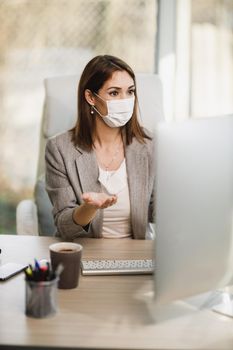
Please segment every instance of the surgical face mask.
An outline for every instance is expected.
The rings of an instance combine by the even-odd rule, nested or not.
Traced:
[[[131,118],[133,113],[135,97],[133,96],[132,98],[126,99],[110,100],[106,100],[106,101],[98,95],[96,94],[99,98],[106,102],[108,112],[106,116],[104,116],[94,107],[93,107],[96,111],[102,118],[105,123],[110,127],[120,127],[125,125]]]

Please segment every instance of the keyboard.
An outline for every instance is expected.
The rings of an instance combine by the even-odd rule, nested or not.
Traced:
[[[82,274],[85,275],[122,275],[143,274],[154,274],[154,261],[151,259],[138,259],[136,260],[82,260],[81,265]]]

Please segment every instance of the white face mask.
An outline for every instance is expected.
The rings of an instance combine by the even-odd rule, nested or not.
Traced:
[[[135,97],[133,96],[134,97],[128,99],[108,100],[106,101],[98,95],[96,94],[99,98],[106,102],[108,112],[106,116],[103,116],[93,105],[93,107],[96,111],[102,118],[105,123],[110,127],[120,127],[125,125],[131,118],[133,113]]]

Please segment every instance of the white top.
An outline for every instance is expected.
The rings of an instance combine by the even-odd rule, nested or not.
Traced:
[[[122,238],[131,236],[130,217],[130,208],[129,191],[127,179],[126,164],[124,159],[119,168],[115,171],[105,171],[99,167],[99,180],[103,187],[106,193],[111,194],[117,194],[117,201],[114,205],[103,210],[103,229],[102,234],[104,238]]]

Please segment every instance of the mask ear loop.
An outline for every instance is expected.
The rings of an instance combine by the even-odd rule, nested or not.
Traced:
[[[94,105],[91,105],[91,111],[90,112],[93,116],[95,110],[99,115],[99,116],[104,117],[106,116],[102,115]],[[106,101],[96,93],[94,91],[93,94],[94,94],[99,98],[106,103]]]
[[[104,117],[97,109],[94,105],[90,105],[90,114],[93,116],[95,112],[97,113],[102,117]]]
[[[102,117],[106,117],[100,113],[95,106],[92,106],[92,109],[91,114],[93,114],[94,114],[94,110]],[[93,112],[93,113],[92,113],[92,112]]]
[[[106,100],[101,97],[101,96],[94,92],[95,95],[99,98],[106,103]]]

